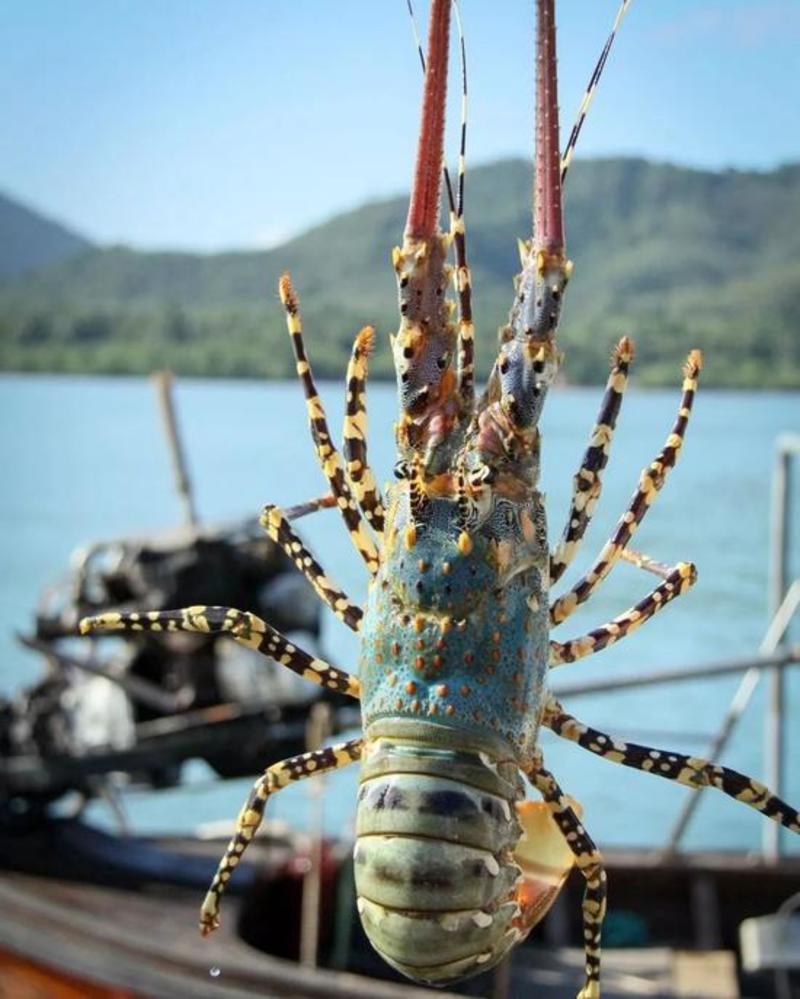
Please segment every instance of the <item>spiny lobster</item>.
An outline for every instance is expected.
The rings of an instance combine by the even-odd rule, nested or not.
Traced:
[[[614,763],[645,770],[694,788],[713,786],[799,833],[800,815],[754,779],[703,759],[620,741],[573,718],[546,689],[548,669],[591,655],[631,633],[696,581],[693,565],[666,566],[631,550],[628,544],[679,458],[702,364],[697,350],[686,361],[679,413],[660,453],[641,474],[634,496],[590,570],[570,590],[550,603],[549,590],[573,559],[596,505],[634,349],[626,337],[616,347],[600,412],[575,481],[566,528],[552,552],[548,543],[543,496],[539,491],[540,414],[561,359],[555,336],[571,266],[565,254],[561,190],[579,130],[628,1],[624,1],[589,86],[564,156],[559,153],[554,0],[537,0],[534,218],[532,238],[520,244],[522,269],[486,391],[476,401],[473,370],[474,334],[463,210],[463,126],[457,200],[445,168],[451,211],[450,232],[439,231],[451,0],[432,0],[422,113],[416,166],[404,240],[392,257],[399,288],[400,326],[392,341],[399,393],[397,483],[389,489],[386,508],[367,459],[365,386],[374,330],[367,326],[357,335],[348,371],[343,459],[334,444],[305,350],[298,299],[287,274],[279,285],[316,451],[332,495],[315,506],[338,505],[352,541],[371,575],[366,611],[355,605],[324,571],[278,507],[266,506],[261,522],[339,619],[362,636],[358,678],[307,654],[259,618],[234,608],[201,606],[166,612],[110,613],[81,621],[81,630],[222,632],[325,687],[362,700],[363,736],[271,765],[258,779],[238,818],[237,828],[202,905],[201,928],[205,934],[217,927],[221,895],[261,822],[268,797],[293,781],[362,761],[355,864],[359,912],[367,934],[387,961],[413,980],[442,985],[491,967],[542,918],[574,862],[586,880],[583,913],[586,963],[582,999],[599,996],[600,938],[606,903],[606,881],[601,858],[573,804],[547,769],[536,740],[540,725]],[[629,560],[662,578],[657,586],[632,608],[581,637],[555,642],[548,634],[587,600],[619,560]],[[544,803],[524,802],[523,774],[536,789]],[[452,278],[458,309],[445,295]]]

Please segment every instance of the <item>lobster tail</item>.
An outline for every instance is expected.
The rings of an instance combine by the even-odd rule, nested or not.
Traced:
[[[486,744],[481,750],[466,743],[453,753],[443,747],[440,726],[418,722],[399,740],[389,736],[374,738],[361,776],[354,865],[359,914],[367,936],[389,964],[413,980],[440,986],[494,966],[524,934],[515,890],[521,871],[513,856],[522,830],[514,805],[524,792],[514,767],[499,749],[496,758]]]
[[[557,82],[556,37],[554,0],[537,0],[536,55],[536,87],[534,211],[533,246],[555,256],[563,253],[565,243],[562,204],[561,165],[559,147],[559,116]]]
[[[433,0],[430,15],[426,66],[422,112],[415,170],[405,234],[412,238],[421,239],[433,236],[439,229],[440,198],[444,148],[445,113],[451,0]]]

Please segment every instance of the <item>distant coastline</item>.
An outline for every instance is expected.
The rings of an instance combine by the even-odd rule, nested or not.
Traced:
[[[345,213],[272,250],[221,253],[145,252],[122,247],[99,247],[5,197],[0,202],[0,370],[78,374],[143,374],[165,367],[182,376],[292,378],[294,365],[276,290],[281,271],[291,270],[301,297],[309,351],[317,377],[342,380],[356,330],[369,322],[378,332],[369,372],[374,379],[393,377],[387,334],[396,328],[396,291],[388,254],[403,229],[404,197],[375,202]],[[564,377],[573,385],[603,383],[612,346],[622,334],[632,336],[638,349],[632,377],[641,386],[674,385],[687,351],[700,346],[706,356],[705,386],[800,389],[800,163],[768,171],[703,171],[625,158],[580,161],[570,180],[567,248],[576,265],[559,337],[566,354]],[[495,351],[497,327],[505,321],[513,294],[512,277],[519,268],[515,238],[528,232],[529,164],[507,159],[469,173],[467,212],[470,262],[472,267],[479,372],[488,373]]]

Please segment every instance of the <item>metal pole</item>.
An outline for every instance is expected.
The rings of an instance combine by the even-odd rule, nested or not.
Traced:
[[[705,754],[712,761],[717,760],[729,741],[757,686],[761,675],[761,667],[753,666],[745,673],[733,698],[719,730]],[[759,648],[759,652],[763,657],[774,653],[781,642],[792,618],[800,605],[800,580],[796,580],[790,588],[772,620]],[[676,851],[700,800],[702,789],[688,794],[670,833],[665,851],[669,854]],[[772,671],[783,673],[781,668],[773,665]]]
[[[773,484],[770,541],[770,577],[769,608],[770,620],[775,616],[784,598],[787,582],[788,542],[789,528],[788,513],[790,490],[790,455],[800,450],[800,437],[786,437],[778,439]],[[781,796],[783,783],[783,763],[785,747],[783,716],[785,697],[785,684],[782,670],[771,670],[765,720],[765,779],[776,795]],[[762,851],[765,857],[776,860],[781,852],[781,827],[774,823],[766,823],[762,833]]]
[[[787,551],[786,547],[788,528],[788,501],[791,452],[800,447],[800,438],[794,439],[788,435],[777,438],[771,500],[769,570],[769,619],[774,616],[783,599],[787,583]]]
[[[311,797],[312,807],[308,868],[304,877],[301,914],[300,949],[299,964],[309,967],[316,967],[318,960],[318,951],[322,886],[323,834],[323,781],[311,781],[308,786],[308,792]],[[331,732],[331,708],[327,703],[317,702],[312,706],[307,724],[306,746],[309,751],[319,748]]]
[[[755,667],[748,670],[741,681],[719,730],[709,746],[705,756],[712,761],[716,760],[728,742],[758,683],[761,671]],[[702,789],[690,792],[686,797],[681,810],[670,832],[665,850],[668,855],[676,852],[701,799]]]
[[[153,374],[153,380],[156,390],[169,450],[175,484],[183,508],[184,520],[188,526],[195,527],[198,522],[187,466],[178,428],[172,389],[173,380],[170,371],[160,371]]]
[[[557,686],[552,690],[557,699],[576,697],[649,686],[723,676],[743,672],[752,667],[760,669],[771,668],[782,670],[800,661],[800,645],[782,646],[778,651],[768,655],[751,654],[747,656],[727,659],[687,669],[671,668],[655,671],[645,675],[638,675]]]

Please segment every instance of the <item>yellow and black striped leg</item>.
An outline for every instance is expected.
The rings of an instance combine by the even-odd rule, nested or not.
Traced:
[[[569,591],[556,599],[550,607],[550,619],[553,626],[565,621],[581,603],[588,599],[619,559],[665,482],[669,472],[676,464],[683,442],[697,388],[702,359],[700,351],[692,350],[684,367],[684,377],[681,402],[677,418],[661,452],[641,474],[638,486],[626,510],[620,519],[611,538],[607,541],[591,568]]]
[[[319,463],[337,501],[352,541],[371,573],[376,573],[379,565],[379,554],[346,480],[342,460],[333,443],[321,399],[318,393],[304,346],[299,303],[288,274],[284,274],[279,281],[279,292],[286,314],[288,327],[296,360],[296,369],[305,393],[310,427]]]
[[[235,869],[260,826],[268,798],[291,783],[305,778],[339,769],[360,759],[364,740],[359,738],[350,741],[290,758],[269,767],[256,782],[238,817],[235,834],[229,843],[201,907],[200,929],[205,937],[219,926],[220,900]]]
[[[380,491],[367,459],[367,429],[366,386],[368,358],[373,346],[374,332],[373,327],[367,326],[360,331],[355,340],[347,371],[347,391],[343,435],[343,451],[346,463],[346,477],[365,517],[380,539],[383,533],[385,515]]]
[[[586,451],[579,469],[573,480],[573,491],[570,509],[563,535],[553,551],[550,560],[550,579],[551,585],[557,581],[572,561],[586,531],[602,489],[602,473],[607,463],[612,439],[626,386],[630,364],[634,355],[633,344],[627,337],[623,337],[615,348],[612,360],[612,366],[598,416]]]
[[[260,523],[271,539],[279,545],[309,581],[322,601],[328,605],[338,617],[354,631],[359,630],[363,612],[326,574],[321,566],[304,545],[292,528],[283,511],[278,506],[266,505],[260,517]]]
[[[800,814],[788,804],[773,794],[765,785],[741,773],[699,757],[694,757],[622,741],[587,725],[567,713],[556,699],[550,696],[542,722],[555,733],[612,762],[651,773],[693,788],[715,787],[730,797],[746,804],[795,833],[800,833]]]
[[[301,676],[325,688],[359,698],[360,684],[358,679],[307,653],[289,641],[280,633],[254,614],[227,607],[198,605],[183,609],[147,612],[111,612],[80,620],[81,634],[106,631],[141,632],[191,632],[203,634],[227,634],[238,643],[262,653]]]
[[[543,767],[539,754],[526,772],[531,782],[540,793],[548,806],[563,836],[575,857],[576,864],[586,882],[582,906],[585,956],[585,983],[578,995],[578,999],[599,999],[600,951],[602,925],[606,909],[607,880],[601,855],[552,774]]]
[[[550,641],[549,663],[550,667],[572,662],[598,652],[632,633],[670,602],[687,591],[695,583],[697,576],[695,566],[691,563],[681,562],[667,572],[664,581],[634,606],[612,620],[580,637],[564,642]],[[659,565],[648,559],[648,568]]]

